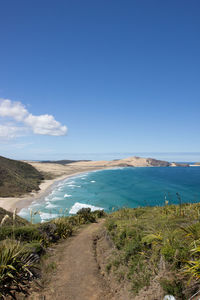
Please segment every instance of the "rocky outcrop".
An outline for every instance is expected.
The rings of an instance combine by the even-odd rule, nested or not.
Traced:
[[[186,163],[177,163],[173,162],[169,165],[172,167],[189,167],[190,165]]]

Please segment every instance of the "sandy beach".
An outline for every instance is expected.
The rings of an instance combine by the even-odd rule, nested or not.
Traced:
[[[28,206],[34,201],[39,200],[43,198],[48,194],[49,194],[54,187],[61,181],[84,172],[99,170],[104,169],[108,169],[108,167],[103,167],[99,166],[93,167],[94,166],[88,167],[75,167],[52,164],[46,164],[34,163],[30,163],[39,170],[45,172],[50,173],[56,177],[53,179],[48,180],[44,180],[40,185],[40,190],[31,192],[20,197],[0,197],[0,207],[12,212],[13,212],[16,208],[18,212],[23,208]]]
[[[32,201],[41,199],[43,197],[50,192],[53,185],[60,181],[60,180],[64,180],[66,178],[71,176],[63,176],[65,175],[61,176],[52,180],[44,180],[40,185],[40,190],[36,192],[32,192],[28,194],[26,194],[20,197],[5,197],[7,198],[1,197],[0,200],[0,207],[1,207],[9,211],[13,211],[16,209],[18,211],[24,207],[27,207]]]

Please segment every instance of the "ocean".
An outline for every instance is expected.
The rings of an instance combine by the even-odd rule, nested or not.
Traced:
[[[80,208],[88,206],[93,210],[98,208],[103,209],[107,212],[113,211],[123,207],[129,207],[133,208],[141,206],[156,206],[164,205],[166,199],[170,204],[174,204],[178,203],[177,192],[184,203],[189,203],[200,202],[200,167],[142,167],[132,168],[127,167],[107,170],[94,171],[80,174],[69,178],[61,182],[43,199],[34,202],[27,208],[23,208],[19,213],[19,215],[29,220],[32,218],[35,223],[42,222],[64,215],[68,215],[75,214]]]

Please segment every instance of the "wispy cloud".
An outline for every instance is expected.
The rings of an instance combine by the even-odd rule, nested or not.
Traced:
[[[46,114],[37,116],[30,113],[21,102],[17,102],[6,99],[0,99],[0,117],[2,117],[2,120],[11,120],[15,122],[11,123],[4,123],[0,124],[0,137],[4,138],[11,139],[24,134],[29,130],[30,130],[35,134],[41,135],[60,136],[66,135],[67,131],[67,127],[59,122],[55,120],[54,116]]]
[[[0,124],[0,138],[4,140],[8,140],[24,135],[27,130],[26,128],[18,126],[13,125],[15,124],[8,123],[4,123],[6,124]]]

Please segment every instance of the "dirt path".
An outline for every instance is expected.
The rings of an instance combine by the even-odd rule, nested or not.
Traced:
[[[53,300],[51,299],[68,300],[113,300],[115,299],[109,289],[109,287],[101,275],[96,260],[94,246],[94,237],[103,224],[103,219],[98,223],[90,224],[79,232],[77,235],[57,245],[53,258],[57,265],[56,273],[52,277],[48,285],[41,294],[33,295],[28,299],[38,299]]]

